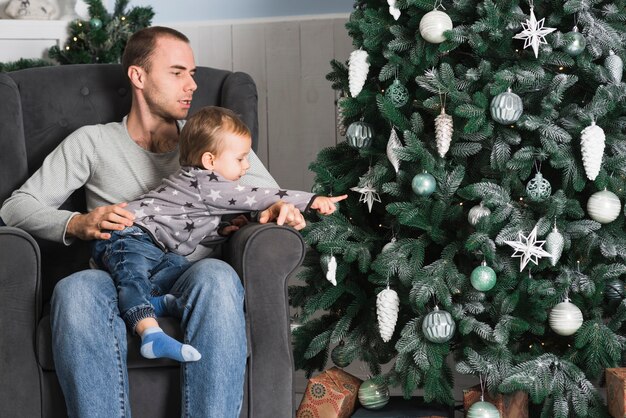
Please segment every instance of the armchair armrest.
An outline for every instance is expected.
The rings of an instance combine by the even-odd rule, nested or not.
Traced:
[[[253,223],[245,226],[235,233],[224,245],[224,258],[236,271],[242,280],[245,290],[245,305],[251,352],[248,362],[248,372],[249,416],[292,417],[295,411],[294,398],[294,366],[291,342],[287,285],[288,278],[302,263],[305,253],[305,244],[300,234],[294,228],[269,224],[257,224]]]
[[[38,245],[30,235],[17,228],[0,226],[0,334],[0,367],[2,371],[0,379],[0,416],[25,417],[41,416],[41,407],[39,373],[35,347],[35,339],[37,323],[39,319],[41,308],[40,254]]]

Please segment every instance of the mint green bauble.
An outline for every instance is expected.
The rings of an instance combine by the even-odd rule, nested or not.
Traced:
[[[334,364],[338,367],[343,368],[349,366],[350,362],[347,358],[344,343],[341,343],[332,350],[331,354],[331,358]]]
[[[481,266],[476,267],[472,272],[470,278],[471,283],[473,287],[477,290],[484,292],[490,290],[495,286],[496,282],[496,274],[494,270],[483,262]]]
[[[415,176],[412,180],[412,189],[415,194],[419,196],[426,197],[430,196],[434,192],[436,188],[436,180],[431,174],[427,173],[420,173]]]
[[[530,200],[537,202],[541,202],[550,197],[551,193],[551,185],[547,179],[543,178],[542,174],[538,172],[533,179],[528,182],[526,189],[526,193]]]
[[[103,21],[96,17],[95,17],[91,19],[90,19],[89,23],[91,28],[95,30],[96,30],[100,29],[103,25]]]
[[[568,55],[573,56],[577,56],[581,54],[584,50],[586,46],[586,40],[584,36],[579,32],[578,27],[574,27],[572,31],[564,35],[565,46],[564,50]]]
[[[422,330],[426,339],[431,342],[437,343],[441,343],[449,341],[453,337],[456,325],[450,313],[446,311],[442,310],[435,306],[434,310],[425,316],[422,325]]]
[[[386,98],[390,100],[394,107],[399,108],[403,106],[408,102],[409,98],[409,92],[407,88],[396,78],[386,91],[385,94]]]
[[[521,98],[509,89],[507,91],[499,94],[492,99],[490,106],[490,112],[493,120],[504,125],[512,124],[518,120],[522,114],[523,110],[523,106]]]
[[[386,384],[377,384],[372,379],[368,379],[361,384],[358,391],[358,397],[362,406],[368,409],[379,409],[385,406],[389,401],[389,390]]]
[[[466,414],[466,418],[500,418],[500,414],[497,408],[492,404],[488,402],[484,401],[480,401],[471,405]]]

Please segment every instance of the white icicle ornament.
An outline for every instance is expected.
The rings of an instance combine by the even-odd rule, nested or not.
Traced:
[[[435,118],[435,132],[438,154],[443,158],[449,150],[453,132],[453,121],[452,117],[445,112],[445,108],[442,107],[440,115]]]
[[[391,338],[393,334],[398,316],[399,304],[399,298],[396,292],[388,287],[380,292],[377,296],[376,304],[377,308],[377,314],[380,334],[383,341],[388,342]]]
[[[599,173],[601,166],[605,145],[605,135],[603,129],[595,124],[593,120],[591,125],[582,130],[581,135],[581,151],[584,168],[588,179],[593,181]]]
[[[387,0],[387,2],[389,6],[389,13],[393,16],[394,20],[398,20],[401,14],[401,11],[396,6],[396,0]]]
[[[349,89],[352,97],[356,97],[361,91],[365,83],[369,69],[368,55],[366,51],[362,50],[355,50],[350,54],[349,61]]]
[[[400,165],[400,160],[396,152],[402,148],[402,144],[400,141],[396,131],[393,127],[388,141],[386,149],[386,153],[389,160],[394,168],[396,173],[398,173]]]
[[[337,263],[336,258],[332,254],[328,262],[327,269],[326,278],[329,282],[335,286],[337,285],[336,276]]]

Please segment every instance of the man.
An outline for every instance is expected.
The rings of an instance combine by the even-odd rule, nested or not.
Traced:
[[[131,110],[121,123],[83,127],[71,135],[48,156],[39,170],[7,200],[0,211],[0,216],[8,225],[20,227],[40,237],[68,243],[73,239],[109,239],[111,230],[120,230],[133,223],[133,214],[124,209],[125,201],[136,198],[158,184],[160,180],[178,168],[178,134],[197,87],[194,81],[195,61],[188,39],[180,33],[169,28],[153,27],[137,32],[129,41],[122,61],[130,81],[132,93]],[[51,302],[51,318],[54,360],[70,417],[93,417],[130,416],[126,360],[126,328],[119,314],[116,289],[109,274],[98,269],[76,273],[60,281],[55,288]],[[243,289],[234,269],[220,260],[203,258],[195,263],[178,279],[171,292],[182,300],[185,309],[180,313],[185,342],[195,346],[202,354],[202,361],[182,365],[182,417],[238,417],[241,406],[246,352],[245,323],[243,312]],[[292,205],[276,204],[262,212],[258,220],[263,223],[276,219],[278,224],[286,223],[300,229],[306,225],[302,216]],[[57,209],[73,190],[85,185],[88,214],[72,213]],[[255,156],[251,155],[251,177],[241,181],[260,186],[276,184]]]

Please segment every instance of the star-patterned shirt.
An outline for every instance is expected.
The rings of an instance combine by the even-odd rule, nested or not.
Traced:
[[[135,223],[151,234],[153,239],[164,249],[183,255],[189,255],[201,241],[222,240],[217,231],[222,215],[263,210],[280,200],[293,204],[302,211],[307,211],[315,195],[307,192],[286,190],[274,188],[244,186],[238,183],[224,179],[218,173],[193,167],[183,167],[174,174],[164,179],[158,187],[134,201],[128,203],[127,209],[135,213]]]

